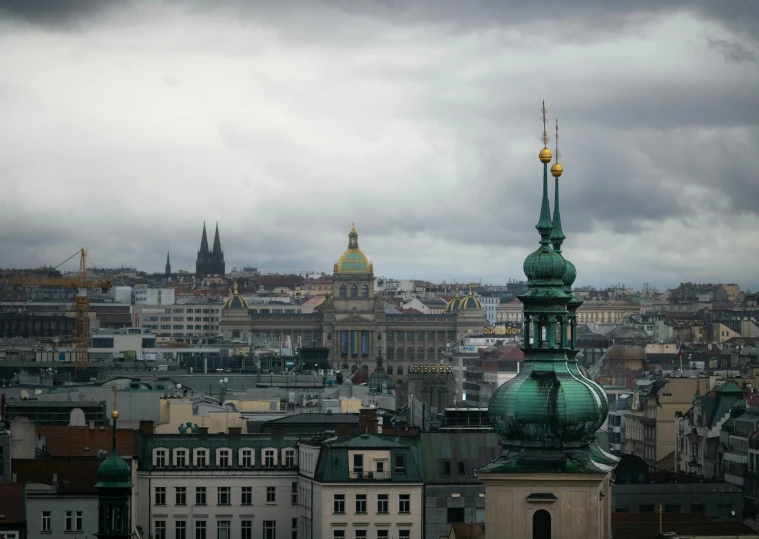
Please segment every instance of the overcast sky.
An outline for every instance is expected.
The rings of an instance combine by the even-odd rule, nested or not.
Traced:
[[[97,266],[129,265],[161,271],[169,246],[173,268],[193,270],[204,219],[211,235],[218,220],[228,269],[245,264],[272,271],[328,271],[342,252],[353,220],[378,276],[495,283],[523,277],[522,260],[536,247],[542,168],[538,160],[541,100],[545,99],[551,124],[559,117],[562,158],[562,218],[566,239],[564,255],[578,266],[578,284],[670,287],[682,281],[731,281],[756,289],[759,284],[759,180],[756,166],[759,134],[759,1],[676,0],[515,2],[504,0],[323,0],[253,1],[1,0],[0,19],[0,267],[27,267],[59,262],[84,245]]]

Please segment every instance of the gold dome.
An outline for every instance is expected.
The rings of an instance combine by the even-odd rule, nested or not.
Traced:
[[[545,164],[549,163],[552,159],[552,154],[550,150],[546,147],[542,148],[539,153],[539,158],[541,162]]]
[[[557,163],[555,163],[551,168],[551,174],[555,177],[557,178],[561,176],[563,172],[563,168],[561,164]]]
[[[334,270],[334,274],[373,274],[373,269],[372,265],[367,258],[359,248],[358,243],[358,234],[354,225],[349,233],[349,241],[348,248],[343,254],[335,265]]]

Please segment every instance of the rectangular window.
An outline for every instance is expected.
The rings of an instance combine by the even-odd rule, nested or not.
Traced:
[[[285,467],[289,468],[293,468],[294,467],[295,455],[293,451],[287,451],[285,455]]]
[[[206,505],[207,501],[206,502],[207,496],[207,487],[195,487],[195,505]]]
[[[405,455],[399,454],[395,456],[395,473],[406,473],[406,462]]]
[[[230,492],[232,487],[218,487],[217,496],[217,505],[231,505],[231,499],[230,501],[231,496]]]
[[[166,487],[155,487],[155,505],[166,505]]]
[[[176,457],[176,465],[178,468],[182,468],[186,467],[186,455],[185,451],[178,451]]]
[[[241,539],[253,539],[252,528],[253,530],[253,525],[252,520],[241,520]]]
[[[292,518],[291,521],[291,539],[298,539],[298,519],[296,518]]]
[[[653,513],[654,511],[654,506],[652,505],[639,505],[639,512],[642,513]]]
[[[399,497],[399,513],[410,513],[410,494],[400,494]]]
[[[242,487],[242,493],[241,504],[244,505],[252,505],[252,487],[246,486],[247,487]]]
[[[689,510],[693,513],[705,513],[705,504],[701,503],[696,503],[698,504],[691,504],[691,510]]]
[[[447,523],[463,523],[465,518],[465,510],[462,506],[461,508],[447,508]]]
[[[225,520],[219,520],[217,523],[217,539],[231,539],[230,533],[231,529],[231,521]]]
[[[263,521],[263,539],[276,539],[276,521]]]
[[[265,450],[264,461],[264,467],[267,468],[273,468],[274,466],[274,459],[275,457],[274,450]]]
[[[335,494],[333,502],[333,513],[345,513],[345,494]]]
[[[186,487],[175,487],[175,505],[186,505]]]
[[[205,468],[207,465],[207,459],[206,452],[204,451],[199,451],[196,456],[196,466],[199,468]]]
[[[462,475],[465,474],[465,465],[463,461],[458,461],[458,473]]]
[[[156,453],[156,467],[159,468],[164,468],[166,465],[166,451],[164,450],[157,450]]]
[[[333,539],[345,539],[345,530],[334,530],[333,535]]]
[[[355,538],[358,539],[367,539],[367,530],[356,530],[355,534]]]
[[[51,528],[51,512],[49,511],[43,511],[42,514],[42,523],[41,531],[44,532],[48,532],[52,531]]]
[[[75,520],[75,531],[79,531],[81,532],[83,528],[83,512],[81,511],[76,511]]]
[[[363,454],[354,454],[353,457],[353,467],[354,473],[358,474],[363,472],[363,467],[364,463]]]
[[[450,461],[444,461],[444,474],[449,475],[451,474],[451,465]]]
[[[356,494],[355,511],[357,513],[367,513],[367,494]]]
[[[665,504],[664,507],[664,512],[673,513],[679,513],[680,511],[680,505],[678,504]]]
[[[384,466],[385,462],[383,461],[377,461],[376,464],[376,472],[379,474],[383,474],[384,472]]]
[[[166,532],[166,521],[156,520],[154,527],[154,535],[155,539],[167,539]]]
[[[269,504],[275,504],[276,502],[276,487],[266,487],[266,503]]]
[[[252,450],[242,450],[242,459],[241,466],[245,468],[249,468],[253,466],[253,461]]]
[[[175,522],[175,539],[187,539],[186,533],[187,529],[187,525],[186,521],[179,520]]]
[[[406,337],[407,341],[412,342],[414,341],[414,331],[412,330],[407,330]]]
[[[227,450],[223,450],[219,452],[219,457],[218,466],[221,468],[225,468],[229,467],[230,460],[229,455],[229,451]]]
[[[291,485],[291,505],[298,505],[298,483],[296,482],[292,482]]]
[[[389,531],[387,530],[378,530],[377,533],[377,539],[388,539],[389,535]]]
[[[378,496],[377,509],[377,513],[389,513],[389,494],[379,494]]]
[[[195,534],[194,539],[207,539],[207,522],[204,520],[195,520]]]
[[[398,539],[410,539],[411,533],[411,531],[407,529],[402,529],[398,531]]]

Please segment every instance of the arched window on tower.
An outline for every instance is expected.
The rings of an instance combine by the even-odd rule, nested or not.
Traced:
[[[534,513],[533,518],[533,539],[551,539],[551,515],[547,510],[541,509]]]
[[[369,288],[367,284],[365,284],[361,286],[361,297],[364,298],[368,298],[369,294]]]
[[[354,284],[350,286],[350,296],[351,298],[355,298],[358,297],[358,289],[357,285]]]
[[[548,321],[546,316],[541,316],[539,319],[538,338],[539,344],[547,343],[548,338]]]
[[[340,285],[339,290],[339,297],[343,298],[346,297],[347,293],[347,289],[346,285],[342,284],[344,285]]]

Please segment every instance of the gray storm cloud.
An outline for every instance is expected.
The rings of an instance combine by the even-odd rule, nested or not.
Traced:
[[[345,247],[350,222],[356,221],[362,247],[373,260],[377,274],[400,277],[499,282],[522,276],[521,261],[535,246],[542,170],[537,160],[540,101],[546,99],[551,118],[560,117],[563,160],[562,215],[567,240],[565,253],[579,268],[578,284],[674,285],[682,280],[731,280],[756,288],[756,249],[759,191],[753,157],[759,137],[758,67],[759,5],[727,2],[626,2],[384,1],[220,2],[7,0],[0,4],[0,179],[0,266],[33,266],[60,260],[86,244],[97,265],[134,265],[148,270],[161,269],[169,245],[174,267],[192,269],[203,221],[219,223],[228,266],[254,265],[266,270],[328,270]]]

